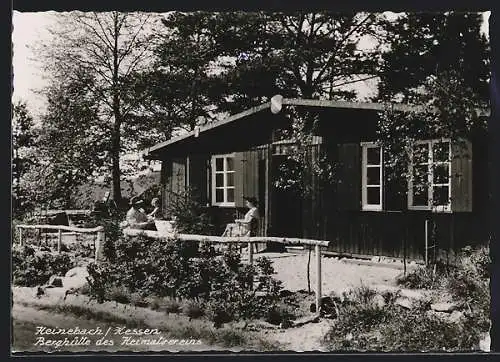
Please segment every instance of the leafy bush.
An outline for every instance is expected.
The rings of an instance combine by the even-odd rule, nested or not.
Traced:
[[[290,321],[295,319],[295,315],[289,306],[285,304],[277,304],[279,305],[274,305],[270,307],[267,311],[265,318],[266,322],[277,325],[284,322]]]
[[[230,248],[221,256],[217,256],[209,244],[201,244],[198,251],[193,244],[174,240],[157,240],[141,236],[137,237],[125,237],[117,240],[115,262],[106,261],[97,266],[93,264],[89,265],[90,285],[91,293],[98,301],[111,300],[135,293],[144,297],[161,297],[171,301],[171,307],[157,300],[158,308],[177,313],[179,309],[178,298],[189,302],[183,306],[204,303],[203,312],[217,325],[231,320],[252,318],[265,316],[268,310],[276,305],[280,298],[281,283],[273,278],[274,270],[269,259],[261,258],[256,260],[255,266],[241,264],[239,253],[234,248]],[[186,311],[194,318],[195,312],[192,308]],[[257,282],[254,287],[254,278]]]
[[[192,319],[194,319],[202,317],[205,313],[200,303],[193,301],[189,300],[187,301],[186,301],[182,307],[182,312],[187,316]]]
[[[456,321],[447,320],[429,311],[431,301],[426,299],[414,303],[413,309],[409,310],[394,304],[400,293],[394,293],[382,295],[386,304],[381,308],[372,302],[376,292],[365,287],[358,288],[346,294],[344,300],[339,309],[339,317],[326,335],[324,342],[330,350],[407,351],[458,351],[477,350],[481,338],[489,329],[490,324],[489,317],[489,258],[487,248],[482,248],[477,250],[467,249],[460,255],[459,264],[449,269],[439,268],[435,276],[432,269],[419,269],[400,280],[403,285],[409,287],[435,289],[437,293],[450,295],[464,312],[464,317]]]
[[[441,281],[441,275],[435,274],[431,267],[420,267],[408,273],[406,276],[401,276],[397,278],[397,283],[402,286],[407,288],[416,289],[433,289],[439,286]]]
[[[172,298],[165,298],[168,299],[164,302],[163,307],[166,313],[178,313],[181,311],[181,307],[180,303],[176,300]]]
[[[168,217],[176,219],[177,228],[180,232],[192,234],[212,235],[215,226],[211,223],[210,218],[204,205],[199,201],[200,199],[196,190],[189,188],[184,191],[179,193],[170,192],[169,197],[169,204],[164,208]]]
[[[13,284],[15,285],[31,287],[44,284],[48,282],[49,278],[53,275],[63,276],[69,270],[75,266],[74,262],[67,253],[55,254],[48,252],[35,252],[35,249],[29,246],[17,247],[12,249],[12,266]]]
[[[453,322],[447,321],[423,310],[425,302],[421,307],[409,310],[399,307],[391,302],[380,308],[373,303],[361,303],[358,299],[348,303],[343,303],[339,309],[339,317],[325,336],[324,342],[330,350],[355,351],[400,351],[465,351],[477,348],[479,340],[479,334],[472,333],[469,329],[471,322],[469,318],[464,322]]]

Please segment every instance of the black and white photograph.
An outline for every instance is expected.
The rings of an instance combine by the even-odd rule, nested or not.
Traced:
[[[11,224],[11,354],[40,353],[62,354],[174,352],[202,354],[276,352],[334,353],[357,352],[431,353],[490,352],[491,201],[490,98],[491,60],[489,11],[335,11],[331,10],[177,11],[116,11],[13,11],[12,15]]]

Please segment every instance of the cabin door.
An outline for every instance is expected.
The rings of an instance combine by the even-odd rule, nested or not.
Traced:
[[[303,233],[302,216],[303,210],[302,199],[299,193],[291,189],[285,189],[276,185],[276,182],[280,176],[280,166],[287,166],[287,157],[283,155],[274,155],[272,161],[272,180],[271,184],[272,194],[272,201],[271,205],[272,209],[272,223],[270,233],[273,236],[298,237],[302,237]]]

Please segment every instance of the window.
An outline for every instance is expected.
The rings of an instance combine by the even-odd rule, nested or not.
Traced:
[[[373,143],[362,144],[362,210],[382,210],[382,148]]]
[[[408,205],[409,209],[417,209],[441,211],[450,211],[451,207],[451,144],[449,140],[433,140],[429,141],[419,141],[413,146],[410,168],[410,175],[408,199]]]
[[[235,206],[235,182],[234,159],[233,153],[228,155],[218,155],[212,157],[212,204],[220,206]]]

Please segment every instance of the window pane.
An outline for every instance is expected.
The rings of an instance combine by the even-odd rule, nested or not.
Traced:
[[[234,172],[229,172],[231,173],[227,173],[227,186],[234,186]]]
[[[428,144],[415,144],[413,148],[413,163],[417,164],[420,163],[427,163],[428,161]]]
[[[234,161],[232,157],[228,157],[227,159],[226,157],[226,170],[229,171],[233,171],[234,169]]]
[[[380,187],[367,187],[367,204],[372,205],[379,205],[380,203]]]
[[[426,165],[415,165],[413,168],[413,184],[416,185],[424,185],[428,184],[428,166]]]
[[[380,167],[368,167],[367,170],[367,185],[380,185]]]
[[[428,190],[427,186],[423,185],[418,185],[413,187],[413,206],[428,206]]]
[[[441,142],[437,143],[433,143],[433,161],[436,162],[444,162],[449,161],[449,142]]]
[[[222,202],[224,202],[224,189],[216,189],[216,201],[217,203]]]
[[[224,183],[223,178],[224,174],[222,173],[217,173],[216,176],[216,182],[215,186],[218,187],[222,187],[224,186],[223,181]]]
[[[449,191],[449,187],[447,186],[435,186],[433,189],[433,202],[435,206],[440,205],[448,205],[449,203],[449,199],[448,195]]]
[[[222,158],[216,158],[216,171],[223,171],[223,163],[224,159]]]
[[[380,163],[380,148],[378,147],[371,147],[367,148],[367,164],[372,165],[379,165]]]
[[[227,202],[234,202],[234,188],[228,188],[227,191]]]
[[[433,170],[434,168],[433,179],[433,183],[435,184],[439,184],[448,183],[449,181],[449,165],[447,164],[441,164],[437,165],[434,165]]]

